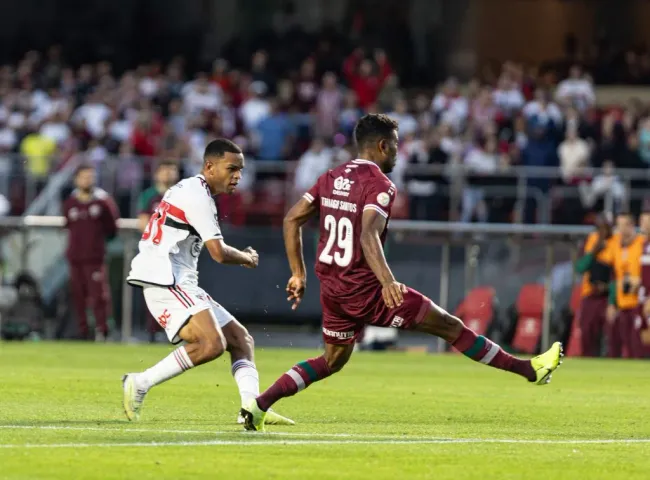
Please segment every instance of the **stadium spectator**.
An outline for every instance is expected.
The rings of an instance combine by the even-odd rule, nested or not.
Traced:
[[[583,111],[595,104],[595,93],[592,81],[584,74],[580,66],[574,65],[570,70],[569,78],[562,81],[558,84],[556,92],[556,98],[559,103],[571,105],[582,111]]]
[[[295,193],[298,198],[313,185],[320,175],[324,173],[329,169],[333,167],[333,153],[331,149],[327,148],[323,140],[317,137],[312,142],[309,148],[300,158],[295,174],[294,187]]]
[[[565,183],[569,185],[583,178],[585,173],[585,169],[589,166],[590,149],[588,143],[584,140],[578,137],[578,133],[576,128],[572,126],[567,129],[565,140],[561,143],[558,149],[558,154],[560,161],[560,166],[562,177]]]
[[[466,179],[466,184],[463,189],[462,200],[461,222],[470,222],[475,215],[480,222],[487,222],[488,218],[488,211],[485,199],[485,188],[490,182],[490,176],[494,174],[497,170],[498,163],[497,144],[496,138],[492,137],[488,137],[479,141],[478,145],[467,154],[464,160],[464,164],[467,172]]]
[[[265,83],[257,81],[250,84],[249,90],[250,97],[242,103],[239,113],[241,117],[245,131],[250,132],[254,130],[260,122],[270,114],[271,108],[269,102],[263,97],[267,91],[267,87]]]
[[[104,191],[95,187],[95,171],[93,167],[82,165],[75,174],[75,189],[69,198],[64,202],[63,211],[69,235],[66,253],[70,269],[70,276],[73,304],[77,318],[80,338],[89,339],[87,311],[88,305],[92,308],[96,324],[95,341],[104,341],[108,334],[107,318],[110,312],[110,294],[106,269],[104,265],[105,250],[105,242],[117,234],[117,208],[112,198]]]
[[[289,157],[292,151],[292,143],[296,133],[295,126],[289,117],[287,113],[280,110],[277,100],[273,99],[269,102],[269,112],[267,116],[260,121],[255,128],[255,132],[258,142],[258,148],[256,158],[260,160],[282,160]]]
[[[606,160],[600,173],[596,175],[590,185],[585,184],[586,193],[583,194],[585,198],[585,204],[592,209],[599,201],[602,205],[602,208],[595,207],[598,211],[617,212],[621,211],[622,206],[626,198],[627,193],[624,185],[616,174],[613,162],[610,160]]]
[[[338,130],[339,124],[339,116],[342,108],[343,96],[340,88],[337,82],[337,78],[335,74],[331,72],[327,72],[323,77],[322,82],[322,87],[318,93],[316,104],[316,118],[315,133],[323,137],[333,137]]]
[[[467,99],[460,94],[457,80],[452,77],[446,81],[442,89],[433,99],[431,107],[437,123],[439,122],[449,124],[457,131],[461,129],[468,115],[469,108]]]
[[[449,154],[442,149],[440,132],[433,130],[425,143],[421,142],[408,157],[408,164],[422,166],[426,165],[441,169],[436,172],[410,173],[405,178],[405,185],[409,200],[409,215],[411,219],[422,220],[437,220],[441,219],[440,213],[442,202],[440,189],[446,183],[441,170],[449,161]]]

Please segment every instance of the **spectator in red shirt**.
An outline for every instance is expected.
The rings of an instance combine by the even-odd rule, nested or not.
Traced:
[[[63,212],[69,234],[66,254],[69,264],[73,303],[79,326],[79,332],[82,338],[88,338],[88,322],[86,312],[89,303],[92,308],[96,323],[96,340],[105,340],[108,333],[107,319],[110,309],[110,293],[104,261],[105,257],[105,242],[116,235],[118,212],[115,202],[105,191],[95,187],[96,180],[94,168],[84,164],[77,171],[75,177],[75,189],[63,205]]]
[[[356,93],[359,107],[366,110],[370,105],[376,102],[380,90],[386,77],[373,73],[373,62],[363,58],[363,50],[357,48],[344,63],[344,74],[351,89]],[[386,70],[386,65],[382,66]]]

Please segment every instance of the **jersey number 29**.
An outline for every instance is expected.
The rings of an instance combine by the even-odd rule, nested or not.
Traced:
[[[142,238],[145,241],[151,238],[154,245],[159,245],[162,239],[163,232],[162,227],[164,225],[167,215],[168,208],[164,205],[160,205],[152,215],[143,233]]]
[[[327,215],[324,219],[324,229],[329,232],[326,244],[319,257],[319,261],[330,265],[334,262],[341,267],[347,267],[351,262],[353,255],[353,224],[348,218],[342,217],[337,221],[335,217],[331,215]],[[336,241],[339,251],[331,253]]]

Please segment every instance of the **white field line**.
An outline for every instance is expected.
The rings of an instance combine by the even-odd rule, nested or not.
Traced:
[[[55,430],[118,432],[122,433],[185,434],[244,436],[255,436],[257,439],[237,440],[216,440],[194,441],[98,443],[27,444],[0,444],[0,448],[69,448],[98,447],[102,448],[117,447],[201,446],[238,445],[312,445],[340,444],[459,444],[475,443],[512,444],[546,444],[569,445],[594,444],[641,444],[650,443],[650,439],[511,439],[485,438],[447,438],[420,436],[368,434],[324,433],[289,432],[266,432],[262,433],[237,431],[189,430],[134,428],[116,428],[46,425],[0,425],[0,429]],[[283,439],[278,437],[310,437],[310,439],[300,440]],[[339,438],[339,440],[325,440],[328,438]]]
[[[0,449],[67,448],[117,448],[140,447],[187,447],[210,446],[270,446],[303,445],[342,445],[346,444],[363,445],[391,445],[424,444],[545,444],[572,445],[595,444],[625,444],[650,443],[650,439],[627,439],[573,440],[536,440],[514,439],[445,439],[411,440],[388,439],[382,440],[289,440],[271,439],[262,441],[258,440],[242,441],[230,440],[195,441],[177,442],[137,442],[115,443],[73,443],[51,444],[0,444]]]

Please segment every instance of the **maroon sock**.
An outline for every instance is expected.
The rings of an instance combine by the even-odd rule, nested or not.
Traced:
[[[515,357],[504,351],[501,347],[485,337],[478,335],[463,325],[463,330],[457,339],[451,344],[458,350],[468,357],[478,362],[500,369],[521,375],[531,381],[536,380],[536,375],[529,360],[523,360]]]
[[[323,379],[331,375],[328,364],[324,356],[316,357],[299,363],[283,375],[272,385],[257,398],[258,405],[262,410],[266,411],[275,403],[282,398],[292,396],[310,385],[310,384]]]

